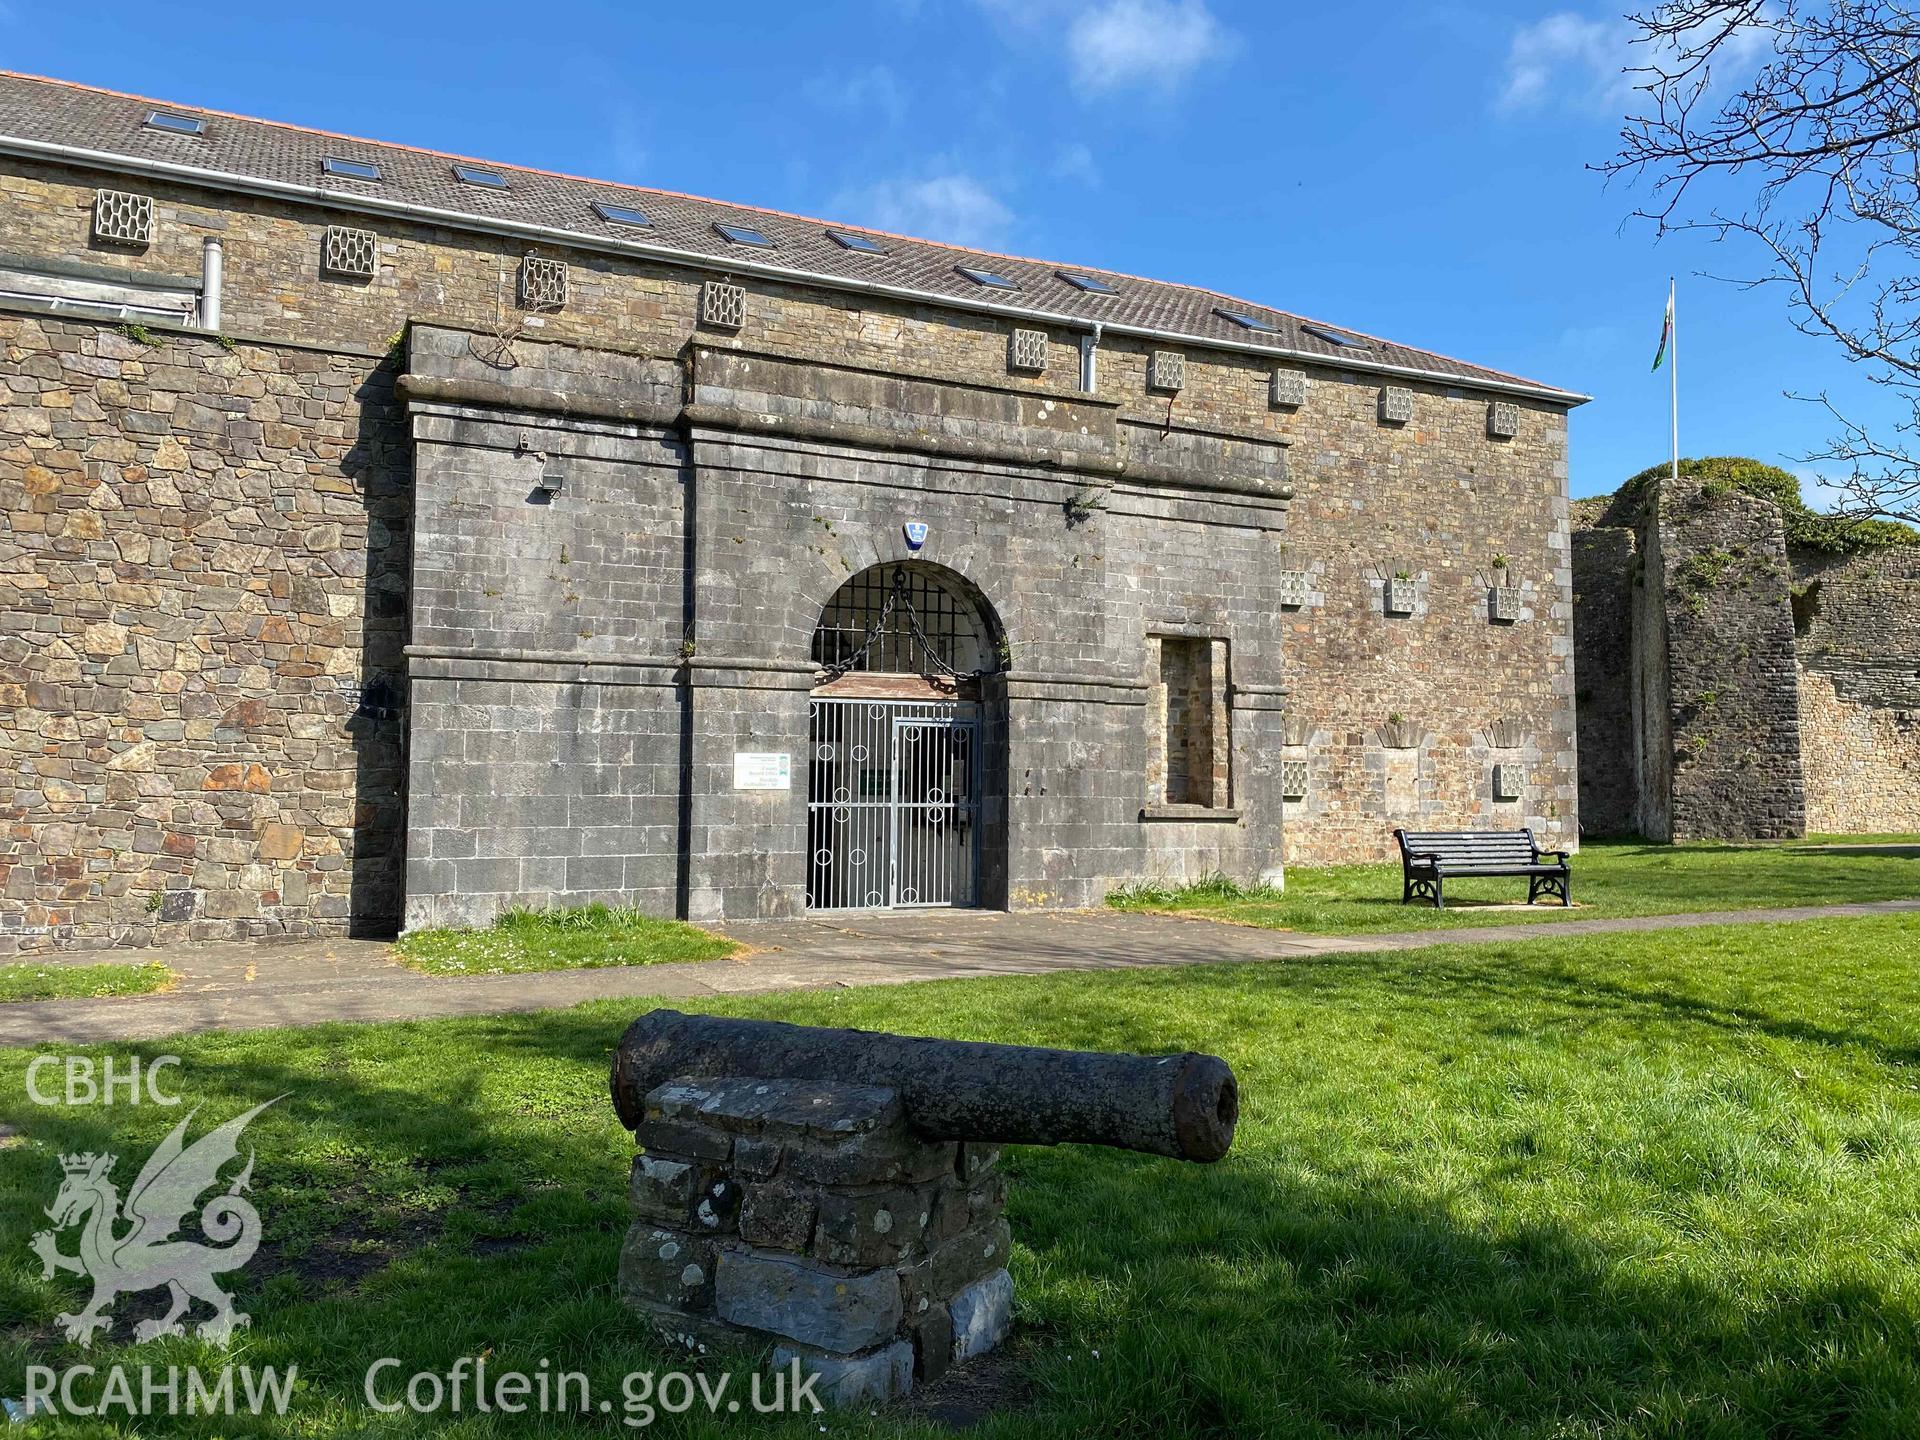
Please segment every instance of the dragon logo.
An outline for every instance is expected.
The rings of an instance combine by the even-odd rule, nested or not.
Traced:
[[[113,1324],[107,1310],[118,1295],[166,1287],[171,1295],[167,1314],[134,1327],[137,1341],[185,1333],[181,1320],[195,1298],[215,1306],[215,1314],[196,1327],[197,1336],[219,1342],[250,1322],[213,1278],[246,1265],[258,1248],[262,1228],[257,1210],[242,1194],[251,1188],[253,1153],[224,1193],[212,1197],[199,1212],[200,1230],[212,1244],[174,1238],[202,1194],[217,1183],[220,1169],[238,1156],[238,1139],[248,1124],[281,1096],[253,1108],[187,1145],[183,1139],[196,1110],[188,1114],[155,1149],[123,1201],[110,1176],[116,1155],[88,1153],[59,1156],[64,1178],[53,1205],[45,1209],[55,1228],[36,1233],[30,1245],[43,1263],[43,1279],[64,1270],[92,1278],[93,1298],[79,1314],[63,1313],[55,1317],[69,1339],[88,1347],[95,1333]],[[77,1256],[59,1252],[55,1232],[80,1226]]]

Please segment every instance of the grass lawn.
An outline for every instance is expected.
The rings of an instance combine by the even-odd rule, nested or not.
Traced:
[[[164,963],[87,965],[27,962],[0,964],[0,1003],[60,998],[94,998],[142,995],[162,990],[172,983],[173,973]]]
[[[984,1436],[1753,1437],[1912,1436],[1920,1392],[1920,915],[1329,956],[1312,961],[958,982],[728,1000],[715,1011],[987,1039],[1147,1051],[1200,1047],[1229,1057],[1242,1080],[1243,1120],[1235,1152],[1211,1168],[1088,1148],[1009,1150],[1020,1363],[1031,1403],[972,1432]],[[622,1434],[618,1418],[379,1417],[359,1399],[364,1367],[382,1355],[443,1375],[461,1355],[532,1373],[544,1357],[615,1396],[625,1371],[667,1366],[612,1293],[630,1149],[605,1095],[608,1052],[641,1001],[541,1015],[195,1037],[166,1045],[184,1061],[168,1085],[204,1108],[195,1130],[280,1095],[247,1134],[268,1242],[237,1285],[255,1325],[233,1344],[235,1361],[300,1369],[294,1413],[283,1420],[172,1421],[143,1434],[235,1435]],[[50,1318],[84,1299],[73,1276],[45,1282],[26,1245],[59,1181],[56,1151],[115,1149],[127,1178],[180,1116],[148,1106],[63,1110],[14,1104],[6,1117],[19,1133],[0,1158],[0,1394],[19,1396],[27,1364],[220,1364],[193,1339],[124,1347],[128,1319],[152,1313],[152,1301],[123,1301],[113,1343],[83,1354],[59,1339]],[[862,1411],[801,1421],[660,1419],[665,1434],[905,1434],[919,1422]],[[21,1095],[28,1053],[0,1052],[0,1094]]]
[[[1527,907],[1524,878],[1447,879],[1445,911],[1418,902],[1402,905],[1400,863],[1314,867],[1288,866],[1284,892],[1209,882],[1183,889],[1143,886],[1113,894],[1108,902],[1117,908],[1184,911],[1270,928],[1338,934],[1482,925],[1527,920],[1583,919],[1920,898],[1920,835],[1860,837],[1814,837],[1805,843],[1656,845],[1636,840],[1589,842],[1572,858],[1572,910],[1550,901]],[[1897,847],[1879,853],[1820,848],[1827,843],[1853,845],[1880,843]]]
[[[405,935],[395,946],[396,957],[415,970],[436,975],[490,974],[712,960],[730,955],[740,949],[736,943],[681,922],[656,918],[631,909],[595,905],[568,909],[509,911],[484,930],[433,929]]]

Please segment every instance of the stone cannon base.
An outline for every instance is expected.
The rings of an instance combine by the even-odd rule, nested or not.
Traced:
[[[818,1394],[836,1405],[891,1399],[1000,1343],[1010,1325],[1012,1302],[1004,1176],[997,1169],[998,1147],[918,1138],[908,1127],[897,1091],[884,1087],[758,1078],[680,1078],[648,1092],[630,1181],[634,1220],[620,1255],[620,1292],[666,1339],[695,1352],[772,1347],[777,1368],[797,1357],[804,1372],[820,1374]]]

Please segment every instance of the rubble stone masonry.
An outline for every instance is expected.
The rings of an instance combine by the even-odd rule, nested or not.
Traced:
[[[8,403],[0,418],[0,781],[0,953],[64,943],[125,944],[167,939],[345,931],[356,918],[376,924],[397,914],[407,494],[392,400],[392,366],[380,356],[166,335],[149,342],[94,323],[0,314]]]
[[[225,246],[224,338],[0,309],[8,360],[0,422],[0,704],[6,838],[0,853],[0,949],[392,927],[401,916],[405,741],[462,724],[472,661],[443,652],[424,702],[406,647],[410,609],[451,653],[485,616],[435,611],[439,594],[478,604],[496,582],[446,578],[444,550],[411,565],[417,424],[446,459],[433,473],[436,515],[463,515],[474,474],[507,485],[539,354],[599,354],[660,381],[647,415],[618,419],[633,397],[602,396],[591,424],[542,413],[557,450],[579,461],[576,496],[621,483],[636,435],[668,502],[689,473],[708,526],[667,572],[632,577],[667,597],[652,622],[621,620],[615,607],[540,644],[629,663],[649,720],[613,746],[643,771],[681,773],[683,742],[704,785],[721,788],[734,748],[791,748],[809,602],[836,572],[893,557],[906,504],[1004,580],[1015,648],[1008,761],[992,804],[1015,806],[1009,852],[1030,872],[982,881],[1008,904],[1087,903],[1131,866],[1187,878],[1215,865],[1266,874],[1271,831],[1293,863],[1385,857],[1394,824],[1533,826],[1548,848],[1578,843],[1565,407],[1519,399],[1515,434],[1493,439],[1487,393],[1409,380],[1411,418],[1384,421],[1380,376],[1307,362],[1304,403],[1279,400],[1272,358],[1189,347],[1178,393],[1148,388],[1149,343],[1112,337],[1099,346],[1097,391],[1078,391],[1079,333],[1054,328],[1045,372],[1009,367],[1009,319],[750,279],[738,329],[699,325],[701,272],[543,246],[570,267],[567,304],[538,315],[518,308],[514,274],[528,246],[501,238],[16,159],[0,177],[0,252],[19,264],[76,262],[147,275],[197,276],[206,237]],[[1143,837],[1152,633],[1207,637],[1228,671],[1213,793],[1247,814],[1229,823],[1161,820]],[[740,359],[711,393],[748,407],[770,360],[796,396],[811,365],[841,388],[898,399],[894,451],[717,429],[674,408],[692,392],[696,352]],[[640,880],[561,856],[654,908],[693,905],[704,889],[658,849],[692,843],[714,872],[705,906],[793,885],[732,851],[739,816],[655,794],[624,823]],[[781,644],[795,665],[707,678],[773,698],[783,719],[764,736],[683,708],[672,670],[690,608],[682,582],[701,587],[701,661]],[[491,399],[403,411],[394,394],[413,326],[458,338],[461,365],[498,389]],[[89,238],[94,188],[105,183],[154,197],[154,241],[133,254]],[[377,231],[377,273],[357,281],[322,274],[319,251],[330,221]],[[1006,452],[1008,439],[1071,448],[1098,430],[1105,455],[1151,459],[1124,478]],[[747,546],[765,487],[786,487],[781,522],[808,542],[790,553]],[[1283,474],[1292,502],[1208,490],[1221,473]],[[1299,800],[1261,799],[1286,761],[1304,761],[1309,782]],[[1072,824],[1021,820],[1041,793],[1083,816]],[[1109,693],[1097,727],[1073,719],[1094,673]],[[1494,763],[1524,770],[1519,801],[1493,799]],[[1306,572],[1305,604],[1282,608],[1276,576]],[[1405,573],[1412,613],[1388,613],[1385,587]],[[805,833],[799,818],[758,817],[754,834]],[[414,759],[416,775],[452,759],[443,737]],[[1056,597],[1104,590],[1102,605],[1069,615]],[[512,705],[490,712],[487,732],[510,747]],[[1517,619],[1494,616],[1492,587],[1518,591]],[[1078,439],[1059,424],[1069,399],[1091,415]],[[780,607],[775,631],[733,585]],[[1090,495],[1105,498],[1082,525],[1062,518]],[[614,557],[624,540],[608,532],[587,553]],[[1000,434],[999,460],[967,459]],[[425,828],[471,828],[441,812]]]
[[[1584,502],[1576,544],[1582,816],[1590,834],[1635,832],[1654,839],[1785,838],[1813,832],[1855,834],[1911,831],[1920,802],[1920,546],[1899,546],[1838,555],[1788,549],[1778,507],[1717,482],[1685,478],[1651,484],[1645,493]]]
[[[1830,833],[1901,833],[1913,831],[1920,816],[1920,547],[1901,547],[1838,558],[1806,556],[1796,566],[1795,620],[1798,633],[1800,720],[1809,830]]]

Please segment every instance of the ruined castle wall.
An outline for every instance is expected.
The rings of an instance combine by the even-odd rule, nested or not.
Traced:
[[[1574,582],[1580,826],[1587,836],[1621,835],[1635,830],[1638,801],[1636,784],[1632,652],[1634,609],[1639,597],[1639,552],[1634,531],[1619,527],[1576,528],[1571,539]]]
[[[0,412],[0,894],[0,954],[62,945],[281,934],[337,934],[389,925],[398,914],[408,461],[393,400],[393,367],[379,356],[165,335],[152,344],[92,323],[0,314],[8,394]]]
[[[1799,702],[1809,830],[1831,833],[1911,832],[1920,816],[1920,547],[1903,547],[1841,557],[1799,557],[1796,566]]]
[[[1633,828],[1644,838],[1672,840],[1674,756],[1666,576],[1668,560],[1666,537],[1658,524],[1641,530],[1643,561],[1637,583],[1629,586],[1628,601],[1631,624],[1627,660],[1633,788]]]
[[[1781,518],[1775,505],[1726,487],[1684,479],[1662,482],[1650,502],[1649,525],[1658,537],[1647,553],[1647,587],[1659,584],[1665,642],[1643,646],[1647,664],[1665,664],[1667,752],[1642,755],[1655,780],[1670,765],[1668,824],[1660,826],[1657,803],[1645,817],[1647,834],[1655,839],[1788,838],[1805,833],[1806,813],[1799,728],[1798,677],[1790,600],[1790,577]],[[1651,680],[1641,694],[1657,693]]]

